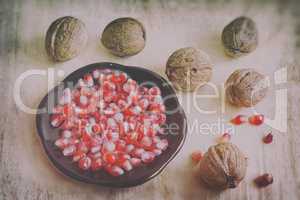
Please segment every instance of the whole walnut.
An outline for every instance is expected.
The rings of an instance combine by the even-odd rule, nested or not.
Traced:
[[[62,17],[54,21],[47,30],[45,44],[46,50],[49,56],[55,61],[66,61],[71,59],[77,56],[85,47],[87,43],[88,35],[84,23],[78,19],[70,16],[65,16],[67,17]]]
[[[175,88],[184,92],[190,92],[194,91],[199,87],[200,87],[206,83],[211,79],[212,73],[212,65],[209,56],[204,52],[200,50],[196,49],[192,47],[185,47],[187,48],[182,48],[175,51],[169,58],[167,62],[166,69],[166,74],[168,78],[172,83]]]
[[[247,159],[237,146],[233,144],[229,143],[221,143],[210,147],[196,167],[197,172],[200,179],[205,185],[212,189],[219,190],[223,190],[229,188],[233,188],[237,187],[244,178],[246,174],[247,166]]]
[[[142,24],[138,20],[131,18],[118,18],[107,25],[104,30],[102,34],[101,40],[103,45],[113,54],[120,57],[132,56],[138,53],[144,49],[146,40],[146,35],[145,30]]]
[[[226,90],[226,97],[228,101],[232,104],[236,106],[245,107],[250,107],[255,105],[259,102],[266,96],[268,89],[268,81],[266,77],[252,69],[238,69],[231,74],[227,80],[225,84]]]
[[[237,18],[227,25],[224,29],[222,33],[222,41],[225,48],[225,52],[230,56],[234,57],[238,57],[246,54],[251,52],[255,50],[258,44],[258,31],[255,22],[251,19],[247,17],[242,16],[242,17]]]

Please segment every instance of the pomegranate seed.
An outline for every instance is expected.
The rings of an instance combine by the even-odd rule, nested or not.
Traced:
[[[91,164],[91,167],[92,171],[96,171],[101,169],[103,165],[101,158],[96,158],[98,159],[93,160]]]
[[[254,115],[250,117],[249,116],[248,122],[249,120],[249,123],[253,125],[258,125],[256,126],[263,124],[264,120],[264,115]]]
[[[155,157],[155,154],[151,152],[143,152],[141,155],[141,160],[145,163],[149,163],[153,161]]]
[[[65,148],[64,147],[63,154],[65,156],[71,156],[75,153],[76,149],[76,146],[75,145],[71,145],[69,146]]]
[[[92,127],[92,131],[95,133],[100,133],[101,129],[101,126],[98,124],[94,124]]]
[[[254,181],[257,186],[258,187],[260,188],[265,187],[273,183],[273,176],[270,174],[266,173],[262,175],[257,177]]]
[[[152,152],[156,155],[154,156],[159,156],[162,152],[162,150],[158,149],[153,149]]]
[[[194,151],[191,155],[192,161],[196,163],[197,163],[202,159],[203,155],[203,153],[202,152],[198,150],[199,151]]]
[[[78,151],[74,153],[73,158],[73,162],[77,162],[78,161],[87,155],[85,153],[81,151]]]
[[[230,120],[231,123],[235,125],[240,125],[248,121],[247,120],[247,119],[245,115],[237,115],[236,117]]]
[[[69,144],[69,139],[63,138],[61,138],[55,141],[55,145],[61,149],[62,149],[66,148]]]
[[[149,89],[148,92],[150,95],[160,95],[161,93],[159,88],[157,87],[153,87]]]
[[[131,163],[129,163],[131,162],[127,160],[125,161],[124,161],[121,167],[127,171],[129,171],[133,169],[133,167]]]
[[[112,166],[108,171],[111,175],[115,176],[119,176],[123,174],[124,174],[124,170],[121,168],[117,166]]]
[[[272,143],[273,139],[273,137],[272,133],[267,134],[265,137],[264,135],[263,141],[265,144],[269,144]]]
[[[63,115],[59,114],[55,114],[51,115],[51,120],[50,118],[51,124],[53,127],[58,127],[64,122],[65,118]]]
[[[116,157],[112,154],[108,153],[104,155],[104,161],[110,164],[114,164],[116,161]]]
[[[130,161],[132,165],[132,166],[136,167],[140,165],[142,161],[140,160],[142,159],[136,158],[131,158]]]
[[[168,146],[168,141],[165,139],[162,140],[158,143],[156,145],[157,148],[163,150],[165,150]]]
[[[69,130],[66,130],[62,131],[62,137],[65,138],[71,138],[72,136],[72,132]]]
[[[79,168],[83,169],[84,170],[88,170],[91,166],[91,162],[92,164],[91,157],[90,159],[87,155],[86,157],[84,157],[80,159],[78,164]]]

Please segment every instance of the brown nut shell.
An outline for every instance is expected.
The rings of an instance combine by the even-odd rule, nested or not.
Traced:
[[[258,44],[258,31],[256,25],[256,23],[250,18],[243,16],[237,18],[231,22],[226,26],[225,27],[222,33],[222,40],[225,50],[225,51],[229,56],[234,57],[239,57],[243,55],[245,55],[255,50]]]
[[[228,101],[232,104],[236,106],[245,107],[250,107],[255,105],[259,102],[266,96],[268,89],[268,82],[267,78],[263,75],[257,72],[253,69],[248,68],[250,69],[239,69],[235,71],[230,75],[225,84],[226,90],[226,97]]]
[[[192,92],[206,83],[211,79],[212,73],[212,65],[209,56],[204,52],[195,48],[191,47],[185,47],[187,48],[182,48],[175,51],[169,58],[167,62],[166,69],[166,74],[168,78],[176,89],[185,92]]]
[[[233,144],[229,143],[221,143],[216,145],[209,148],[202,159],[199,163],[197,167],[197,172],[199,176],[201,181],[210,188],[217,190],[223,190],[229,188],[234,188],[238,186],[241,181],[242,181],[246,174],[247,166],[247,159],[237,146]]]
[[[56,20],[52,23],[47,31],[46,36],[45,44],[46,50],[49,56],[55,61],[66,61],[71,59],[75,57],[83,50],[87,43],[88,35],[84,23],[78,19],[70,16],[65,16],[67,17],[62,17]]]
[[[120,57],[132,56],[137,54],[144,49],[146,40],[146,35],[144,27],[141,22],[133,18],[127,18],[119,18],[109,23],[105,28],[102,34],[101,41],[104,46],[113,54]]]

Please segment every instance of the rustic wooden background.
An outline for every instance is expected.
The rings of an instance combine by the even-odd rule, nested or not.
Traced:
[[[123,200],[144,199],[166,200],[197,199],[248,199],[293,200],[300,199],[300,90],[299,86],[300,76],[298,63],[300,42],[299,3],[295,1],[213,1],[179,0],[175,1],[151,0],[140,1],[118,0],[72,1],[38,0],[24,1],[2,0],[0,4],[0,126],[0,199],[7,200],[22,199],[26,200],[37,199],[73,199],[117,199]],[[58,173],[47,159],[37,136],[35,125],[35,115],[24,113],[16,104],[13,96],[14,82],[24,72],[31,69],[47,70],[49,67],[64,71],[66,75],[80,67],[95,62],[108,61],[145,67],[158,72],[164,76],[163,72],[167,58],[175,49],[186,46],[195,46],[207,52],[212,58],[214,65],[214,74],[212,80],[221,92],[221,85],[235,68],[252,67],[270,76],[271,90],[267,98],[257,106],[256,110],[268,116],[267,124],[259,127],[243,126],[232,129],[233,140],[247,155],[249,159],[248,175],[238,188],[218,193],[203,188],[197,181],[193,174],[193,167],[189,157],[192,151],[198,149],[204,151],[215,142],[220,124],[226,124],[229,118],[239,113],[252,114],[252,109],[238,109],[225,105],[225,111],[221,109],[221,95],[216,99],[193,99],[193,94],[178,94],[188,117],[190,129],[187,140],[181,152],[159,176],[143,185],[127,189],[112,189],[76,182]],[[66,15],[76,16],[86,23],[89,33],[89,45],[77,58],[65,63],[53,63],[47,58],[44,48],[45,33],[51,22],[57,18]],[[122,59],[111,56],[100,44],[99,37],[105,25],[112,20],[122,16],[136,17],[145,24],[147,35],[146,48],[139,54],[130,58]],[[241,15],[251,16],[258,24],[260,36],[259,48],[248,56],[238,59],[230,59],[224,54],[220,40],[220,34],[224,26],[234,18]],[[23,82],[21,93],[22,99],[27,106],[35,108],[47,91],[47,82],[44,76],[31,76]],[[253,178],[264,172],[273,173],[275,183],[264,189],[257,189],[252,182]],[[267,145],[262,144],[261,139],[264,134],[272,129],[275,136],[273,144]],[[197,107],[207,110],[217,109],[217,113],[207,114],[197,112]],[[211,93],[211,88],[204,87],[199,90],[198,94]],[[215,127],[209,134],[200,124]],[[63,76],[57,76],[56,81],[62,80]],[[283,83],[275,84],[278,77]],[[285,81],[285,69],[289,81]],[[286,121],[287,130],[283,129]],[[280,117],[279,122],[273,119]],[[276,102],[275,94],[279,95]],[[289,96],[285,98],[286,91]],[[279,108],[280,113],[275,114]],[[277,78],[273,78],[275,73]]]

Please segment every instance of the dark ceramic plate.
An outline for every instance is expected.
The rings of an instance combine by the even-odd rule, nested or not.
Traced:
[[[72,73],[63,81],[61,85],[56,87],[45,96],[39,105],[39,109],[43,108],[47,111],[43,113],[43,112],[37,114],[36,119],[38,133],[41,139],[42,144],[49,158],[57,169],[66,175],[80,181],[93,184],[97,184],[102,186],[117,187],[130,187],[142,184],[158,175],[176,155],[182,147],[186,137],[187,129],[187,125],[185,113],[179,103],[174,90],[167,82],[166,80],[157,74],[144,68],[124,66],[112,63],[95,63],[81,68]],[[76,164],[72,163],[72,158],[64,157],[59,149],[53,144],[58,137],[58,129],[51,127],[49,121],[50,113],[47,110],[52,111],[53,105],[57,105],[57,100],[60,92],[59,87],[64,87],[74,83],[85,74],[91,72],[96,69],[106,69],[106,68],[123,71],[127,73],[132,79],[136,80],[139,84],[147,82],[151,82],[156,84],[161,89],[163,98],[167,97],[164,102],[167,111],[173,111],[173,113],[167,114],[166,127],[170,128],[163,137],[169,141],[169,145],[167,149],[151,163],[147,165],[143,165],[132,170],[119,177],[114,177],[101,170],[99,172],[83,171],[78,168]]]

